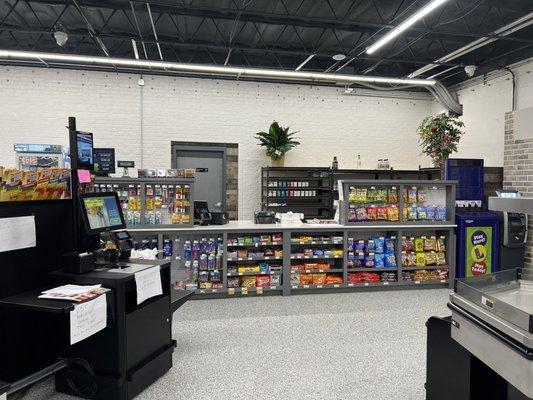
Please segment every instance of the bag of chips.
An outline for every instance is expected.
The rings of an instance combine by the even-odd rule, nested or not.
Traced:
[[[281,275],[272,275],[270,278],[270,285],[273,286],[277,286],[281,285]]]
[[[430,266],[431,265],[436,265],[437,261],[437,256],[435,252],[431,251],[425,253],[426,258],[425,261],[426,265]]]
[[[341,284],[343,283],[343,279],[342,275],[338,274],[328,274],[326,280],[326,284],[330,285],[331,284]]]
[[[425,191],[420,189],[418,191],[418,202],[421,203],[425,203],[427,200],[427,195]]]
[[[417,201],[417,188],[415,187],[411,187],[407,189],[407,203],[410,204],[415,204]]]
[[[418,266],[425,266],[426,264],[426,254],[422,252],[417,252],[416,255],[416,260],[415,265]]]
[[[258,275],[256,278],[256,286],[259,287],[265,287],[270,286],[271,282],[270,276],[268,275]]]
[[[399,221],[399,211],[397,206],[395,205],[391,205],[387,207],[387,220],[390,221]]]
[[[438,252],[444,252],[445,250],[445,238],[443,237],[439,237],[436,241],[436,242],[435,250]]]
[[[414,251],[414,239],[411,237],[402,237],[402,243],[401,247],[402,251]]]
[[[446,262],[445,253],[439,252],[440,253],[436,253],[436,265],[443,266],[441,265],[446,265]]]
[[[388,202],[392,204],[398,203],[398,191],[396,187],[393,187],[388,190]]]
[[[413,252],[402,252],[402,265],[405,267],[410,267],[415,266],[416,262],[416,254]]]
[[[385,238],[383,237],[376,237],[373,239],[374,243],[374,252],[377,253],[384,253],[385,249]]]
[[[370,218],[368,218],[367,208],[363,206],[359,206],[361,207],[357,207],[355,211],[356,213],[355,220],[358,221],[366,221]]]
[[[386,206],[380,206],[378,207],[377,208],[377,220],[386,221],[388,218],[388,207]]]
[[[374,205],[367,207],[366,211],[367,215],[367,220],[373,221],[377,220],[377,212],[378,208]]]
[[[357,215],[355,206],[350,205],[348,213],[348,218],[349,222],[353,222],[357,221]]]
[[[423,250],[427,252],[428,251],[435,251],[437,250],[436,246],[437,240],[435,236],[430,236],[432,237],[427,237],[424,239],[424,243]]]
[[[391,253],[387,254],[386,253],[384,260],[385,268],[396,268],[397,266],[396,258],[395,254],[389,254]]]
[[[374,267],[377,268],[383,268],[385,267],[385,263],[384,259],[385,255],[383,254],[375,254],[374,257]]]
[[[408,208],[408,214],[407,219],[410,220],[414,221],[417,220],[418,216],[418,207],[415,205],[413,205]]]
[[[300,284],[303,285],[311,285],[312,283],[312,275],[314,274],[300,274]]]
[[[435,209],[435,220],[440,221],[445,221],[446,219],[446,207],[442,205],[437,205]]]
[[[230,288],[235,288],[239,287],[240,283],[240,281],[239,277],[228,277],[227,280],[227,287]]]
[[[375,243],[373,239],[371,239],[366,242],[365,249],[366,252],[371,253],[375,252]]]
[[[431,220],[431,221],[435,220],[435,206],[429,205],[430,206],[426,206],[426,208],[427,220]]]
[[[291,274],[290,283],[292,285],[297,286],[295,285],[300,285],[300,274]]]
[[[374,268],[375,264],[375,257],[374,253],[369,253],[369,254],[365,256],[364,260],[364,264],[363,264],[365,268]]]
[[[359,252],[363,252],[365,249],[365,244],[364,240],[358,240],[358,241],[354,243],[354,250],[356,253]]]
[[[245,276],[241,278],[241,287],[251,288],[256,286],[256,277],[254,276]]]
[[[418,220],[425,220],[427,219],[427,215],[426,206],[418,206],[417,209],[417,216]]]
[[[392,238],[386,238],[385,241],[385,253],[388,254],[394,254],[395,252],[395,243],[396,239],[391,237]]]
[[[420,252],[424,251],[424,237],[415,237],[414,242],[414,251],[416,252]]]
[[[312,284],[315,285],[322,285],[326,284],[326,274],[320,273],[316,274],[312,274]]]

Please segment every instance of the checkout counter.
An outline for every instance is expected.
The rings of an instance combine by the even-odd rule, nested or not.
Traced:
[[[428,400],[463,399],[525,400],[533,398],[533,280],[524,280],[521,269],[511,269],[484,276],[457,279],[448,307],[453,315],[446,318],[433,317],[428,320],[427,367],[426,391]],[[490,197],[489,202],[489,210],[517,215],[522,214],[533,213],[533,198],[512,197]]]

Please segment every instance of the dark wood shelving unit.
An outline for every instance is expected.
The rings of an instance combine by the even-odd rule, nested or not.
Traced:
[[[433,180],[440,179],[440,170],[436,168],[420,168],[416,170],[382,170],[360,169],[333,169],[325,167],[262,167],[261,190],[262,210],[281,212],[291,211],[296,212],[303,212],[306,218],[316,218],[329,219],[334,217],[333,201],[338,198],[337,181],[345,179],[404,180]],[[300,195],[308,191],[315,192],[311,195]],[[291,195],[291,192],[299,193],[299,195]],[[309,186],[298,186],[298,184],[306,184]]]

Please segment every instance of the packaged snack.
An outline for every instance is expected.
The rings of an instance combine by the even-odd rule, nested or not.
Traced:
[[[379,198],[378,191],[379,190],[374,187],[371,187],[367,192],[367,201],[370,203],[374,203],[379,201],[378,198]]]
[[[413,205],[408,208],[408,212],[407,219],[410,220],[414,221],[417,220],[418,216],[418,207],[415,205]]]
[[[425,266],[426,264],[426,254],[422,252],[417,252],[416,255],[416,261],[415,265],[418,266]]]
[[[374,253],[369,253],[369,254],[365,256],[363,265],[364,265],[365,268],[374,268],[375,264],[375,257]]]
[[[375,254],[374,257],[374,267],[377,268],[384,268],[385,266],[384,259],[385,255],[383,254]]]
[[[374,243],[374,252],[377,253],[384,253],[385,247],[385,238],[383,237],[376,237],[373,239]]]
[[[357,217],[356,207],[355,207],[351,205],[349,206],[348,215],[348,219],[350,222],[354,222],[358,220]]]
[[[228,265],[227,269],[227,273],[230,274],[236,274],[237,272],[237,266],[235,265]]]
[[[399,221],[399,211],[397,206],[395,205],[391,205],[387,207],[387,220],[390,221]]]
[[[200,255],[199,265],[199,269],[202,270],[207,270],[208,268],[208,263],[207,254],[204,253]]]
[[[260,273],[265,274],[269,273],[270,271],[269,265],[266,263],[259,263]]]
[[[318,263],[317,265],[317,269],[320,270],[329,270],[331,268],[331,264],[327,263]]]
[[[398,203],[398,191],[396,187],[393,187],[388,190],[388,202],[392,204]]]
[[[312,283],[312,275],[314,274],[300,274],[300,285],[311,285]]]
[[[355,246],[354,245],[354,239],[352,238],[348,238],[347,246],[349,250],[353,250]]]
[[[237,257],[240,258],[247,258],[248,254],[246,249],[240,249],[238,250],[237,251]]]
[[[426,265],[430,266],[431,265],[436,265],[437,257],[435,252],[433,251],[432,251],[424,253],[426,254]]]
[[[419,189],[418,192],[418,202],[421,203],[425,203],[427,200],[427,195],[425,191],[421,189]]]
[[[383,189],[377,189],[376,192],[374,201],[377,203],[383,204],[387,202],[388,196],[388,190],[385,188],[381,188]]]
[[[278,258],[282,258],[283,256],[283,250],[275,250],[274,253],[274,257]]]
[[[394,254],[395,252],[395,243],[396,239],[391,237],[392,238],[386,238],[385,241],[385,253],[388,254]]]
[[[426,208],[427,220],[431,220],[431,221],[435,220],[435,206],[428,205],[430,206],[426,206]]]
[[[256,285],[256,277],[254,276],[245,276],[241,278],[241,287],[245,287],[249,288],[257,286]]]
[[[343,283],[343,279],[342,275],[338,274],[327,274],[326,280],[326,284],[330,285],[337,284],[341,284]]]
[[[377,206],[373,205],[368,207],[367,207],[366,211],[367,215],[367,220],[372,221],[378,220],[377,219],[377,210],[378,210]]]
[[[414,239],[411,237],[402,237],[402,251],[408,251],[406,252],[414,251]]]
[[[427,218],[426,206],[421,205],[417,207],[417,219],[420,220],[426,220]]]
[[[442,205],[437,205],[435,208],[435,220],[440,221],[445,221],[446,219],[446,207]]]
[[[364,257],[364,253],[360,252],[361,253],[355,253],[355,254],[351,267],[356,268],[358,268],[363,267]]]
[[[402,216],[402,220],[408,220],[409,214],[409,207],[405,206],[404,208],[403,206]]]
[[[356,217],[355,215],[355,220],[358,221],[364,221],[368,220],[367,208],[363,206],[362,206],[355,208]]]
[[[416,237],[414,240],[414,251],[416,252],[420,252],[424,251],[424,238],[422,237]]]
[[[290,283],[292,285],[300,285],[300,274],[291,274]]]
[[[411,267],[416,265],[416,254],[413,252],[402,252],[402,265],[405,267]]]
[[[378,206],[377,209],[377,220],[381,220],[384,221],[388,219],[388,207],[386,206]]]
[[[324,285],[326,282],[326,274],[319,273],[317,274],[312,274],[312,284],[315,285]]]
[[[200,271],[198,276],[198,280],[201,282],[207,282],[209,279],[209,273],[206,271]]]
[[[445,239],[444,237],[440,237],[436,240],[435,249],[438,252],[444,252],[445,250]]]
[[[259,287],[266,287],[271,285],[271,280],[269,275],[258,275],[256,278],[256,286]]]
[[[424,240],[424,245],[423,250],[427,252],[428,251],[436,251],[437,249],[436,245],[437,241],[435,236],[430,236],[432,237],[426,237]]]
[[[436,254],[436,265],[443,266],[441,265],[446,265],[446,261],[445,254],[441,252],[437,253]]]
[[[307,270],[314,270],[318,269],[318,264],[316,263],[305,263],[304,265],[304,269]]]
[[[270,257],[274,256],[274,250],[269,248],[264,250],[264,257]]]
[[[362,240],[358,240],[360,241],[355,242],[354,246],[354,250],[357,254],[357,252],[361,252],[365,250],[365,242]]]
[[[272,275],[270,278],[270,285],[273,286],[277,286],[281,285],[281,275]]]
[[[417,201],[417,188],[415,187],[411,187],[407,189],[407,203],[410,204],[415,204]]]
[[[238,272],[243,274],[250,273],[259,273],[260,271],[260,270],[259,266],[255,265],[249,265],[247,266],[239,266],[238,268]]]
[[[384,260],[385,268],[395,268],[397,267],[396,258],[395,254],[388,253],[390,254],[386,254]]]
[[[219,270],[214,270],[210,272],[210,281],[214,282],[218,282],[221,281],[221,274]]]

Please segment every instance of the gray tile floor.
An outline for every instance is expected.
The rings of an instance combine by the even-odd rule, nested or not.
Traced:
[[[445,289],[418,290],[310,295],[295,296],[206,300],[188,302],[175,314],[173,332],[178,344],[174,357],[174,368],[139,396],[139,400],[218,399],[381,399],[424,400],[425,362],[425,321],[432,315],[448,315],[446,306],[449,290]],[[72,399],[55,393],[49,381],[36,386],[22,398],[27,400]]]

